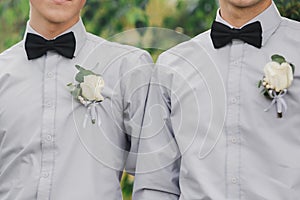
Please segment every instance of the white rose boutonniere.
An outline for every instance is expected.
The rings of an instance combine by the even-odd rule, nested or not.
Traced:
[[[104,81],[102,77],[95,75],[87,75],[89,76],[84,76],[84,80],[81,84],[80,82],[80,86],[82,90],[82,96],[86,99],[90,101],[103,101],[104,99],[102,95],[101,94],[102,89],[103,91],[104,85]]]
[[[283,90],[288,88],[291,84],[293,80],[293,73],[292,68],[290,64],[285,62],[281,64],[280,64],[277,62],[272,61],[266,65],[264,69],[265,75],[265,80],[266,85],[269,85],[271,89],[273,89],[277,92],[279,92]]]
[[[283,97],[287,94],[287,90],[291,85],[293,81],[293,79],[295,68],[293,64],[292,63],[288,63],[283,56],[277,55],[273,55],[272,57],[272,61],[266,64],[265,68],[264,66],[264,71],[265,75],[262,80],[259,81],[258,88],[263,87],[263,89],[261,93],[268,97],[272,99],[271,105],[264,111],[268,111],[273,105],[276,105],[278,118],[281,118],[283,113],[287,110],[287,105]]]
[[[84,122],[84,127],[86,126],[86,122],[89,117],[91,117],[91,120],[94,125],[98,120],[98,125],[100,125],[100,121],[99,112],[97,106],[100,103],[104,100],[104,96],[103,98],[102,93],[104,86],[104,81],[101,75],[97,74],[78,65],[76,65],[76,67],[79,71],[76,75],[75,79],[78,83],[75,84],[71,83],[67,85],[73,97],[77,100],[82,104],[87,107],[87,111]]]

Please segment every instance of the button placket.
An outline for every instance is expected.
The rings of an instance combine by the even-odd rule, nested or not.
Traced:
[[[241,62],[240,62],[243,55],[243,43],[239,42],[233,42],[231,47],[230,58],[230,62],[228,67],[227,94],[229,103],[227,109],[226,133],[227,135],[227,164],[226,168],[227,170],[226,174],[227,184],[227,199],[240,199],[240,186],[239,182],[240,172],[240,147],[239,140],[240,142],[239,127],[239,110],[240,82],[240,78],[242,70]]]
[[[37,200],[48,200],[50,196],[52,175],[55,160],[54,137],[55,122],[56,88],[56,81],[54,72],[56,69],[58,58],[58,56],[54,54],[47,55],[45,62],[44,71],[43,98],[44,96],[42,123],[41,137],[42,143],[41,142],[42,153],[42,157],[41,172],[37,195]]]

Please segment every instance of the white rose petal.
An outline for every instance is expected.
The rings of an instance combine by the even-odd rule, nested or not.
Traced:
[[[94,75],[89,75],[84,77],[84,82],[80,84],[80,86],[82,89],[82,94],[85,99],[92,101],[101,101],[104,99],[101,93],[104,87],[104,81],[102,77]]]
[[[291,65],[288,63],[285,62],[280,65],[287,70],[287,77],[288,87],[292,84],[293,78],[293,71]]]
[[[269,62],[265,67],[264,69],[266,81],[268,84],[273,86],[276,91],[280,91],[289,87],[291,84],[293,80],[293,75],[292,68],[289,64],[285,62],[280,65],[279,63],[275,62]]]

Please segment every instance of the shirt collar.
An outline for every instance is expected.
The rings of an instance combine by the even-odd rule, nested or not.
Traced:
[[[57,37],[64,34],[69,32],[73,32],[76,40],[76,47],[75,49],[74,56],[75,58],[78,54],[80,50],[83,46],[86,40],[87,36],[86,30],[84,25],[82,21],[82,19],[80,19],[76,24],[64,32],[57,36]],[[24,37],[24,42],[27,34],[27,33],[31,33],[36,34],[42,37],[40,33],[36,32],[30,25],[28,20],[26,27],[26,29]]]
[[[282,18],[274,2],[272,2],[272,4],[263,12],[242,26],[242,27],[253,22],[258,21],[261,23],[263,32],[262,35],[263,39],[262,44],[262,46],[265,46],[270,37],[277,29],[282,21]],[[221,17],[220,12],[220,8],[217,13],[216,20],[217,21],[226,25],[232,28],[234,27],[231,25]]]

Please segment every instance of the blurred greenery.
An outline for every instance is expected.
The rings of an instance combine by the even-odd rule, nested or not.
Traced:
[[[168,28],[192,37],[210,28],[212,21],[215,16],[215,12],[218,6],[217,1],[197,0],[88,0],[82,13],[82,17],[88,31],[107,39],[111,39],[113,35],[117,34],[123,31],[147,26]],[[28,0],[0,0],[0,52],[6,49],[22,39],[27,20],[28,20],[29,6]],[[274,0],[283,16],[300,21],[300,0]],[[143,35],[145,30],[141,28],[139,34]],[[157,50],[148,49],[153,54]],[[156,42],[154,37],[153,42]]]
[[[275,2],[279,9],[280,13],[282,13],[282,15],[295,20],[300,21],[300,1],[298,0],[276,0]]]
[[[136,43],[123,40],[119,41],[116,35],[124,31],[139,28],[132,37],[147,37],[147,30],[141,27],[162,27],[173,30],[179,34],[183,34],[192,37],[210,28],[212,22],[215,16],[218,5],[217,1],[213,0],[210,1],[206,0],[87,0],[86,5],[82,12],[82,17],[88,31],[109,40],[127,43],[144,48],[151,52],[155,59],[159,53],[165,49],[148,48],[157,46],[156,43],[163,43],[165,39],[160,39],[156,33],[152,33],[153,37],[150,37],[150,44],[145,45],[141,42]],[[29,9],[29,0],[0,0],[0,52],[8,48],[22,39],[28,17]],[[300,21],[300,0],[275,0],[279,10],[283,16]],[[124,195],[124,200],[129,200],[132,189],[133,177],[125,174],[121,183]],[[183,40],[188,39],[188,37],[182,37],[182,39],[169,44],[168,48]]]

